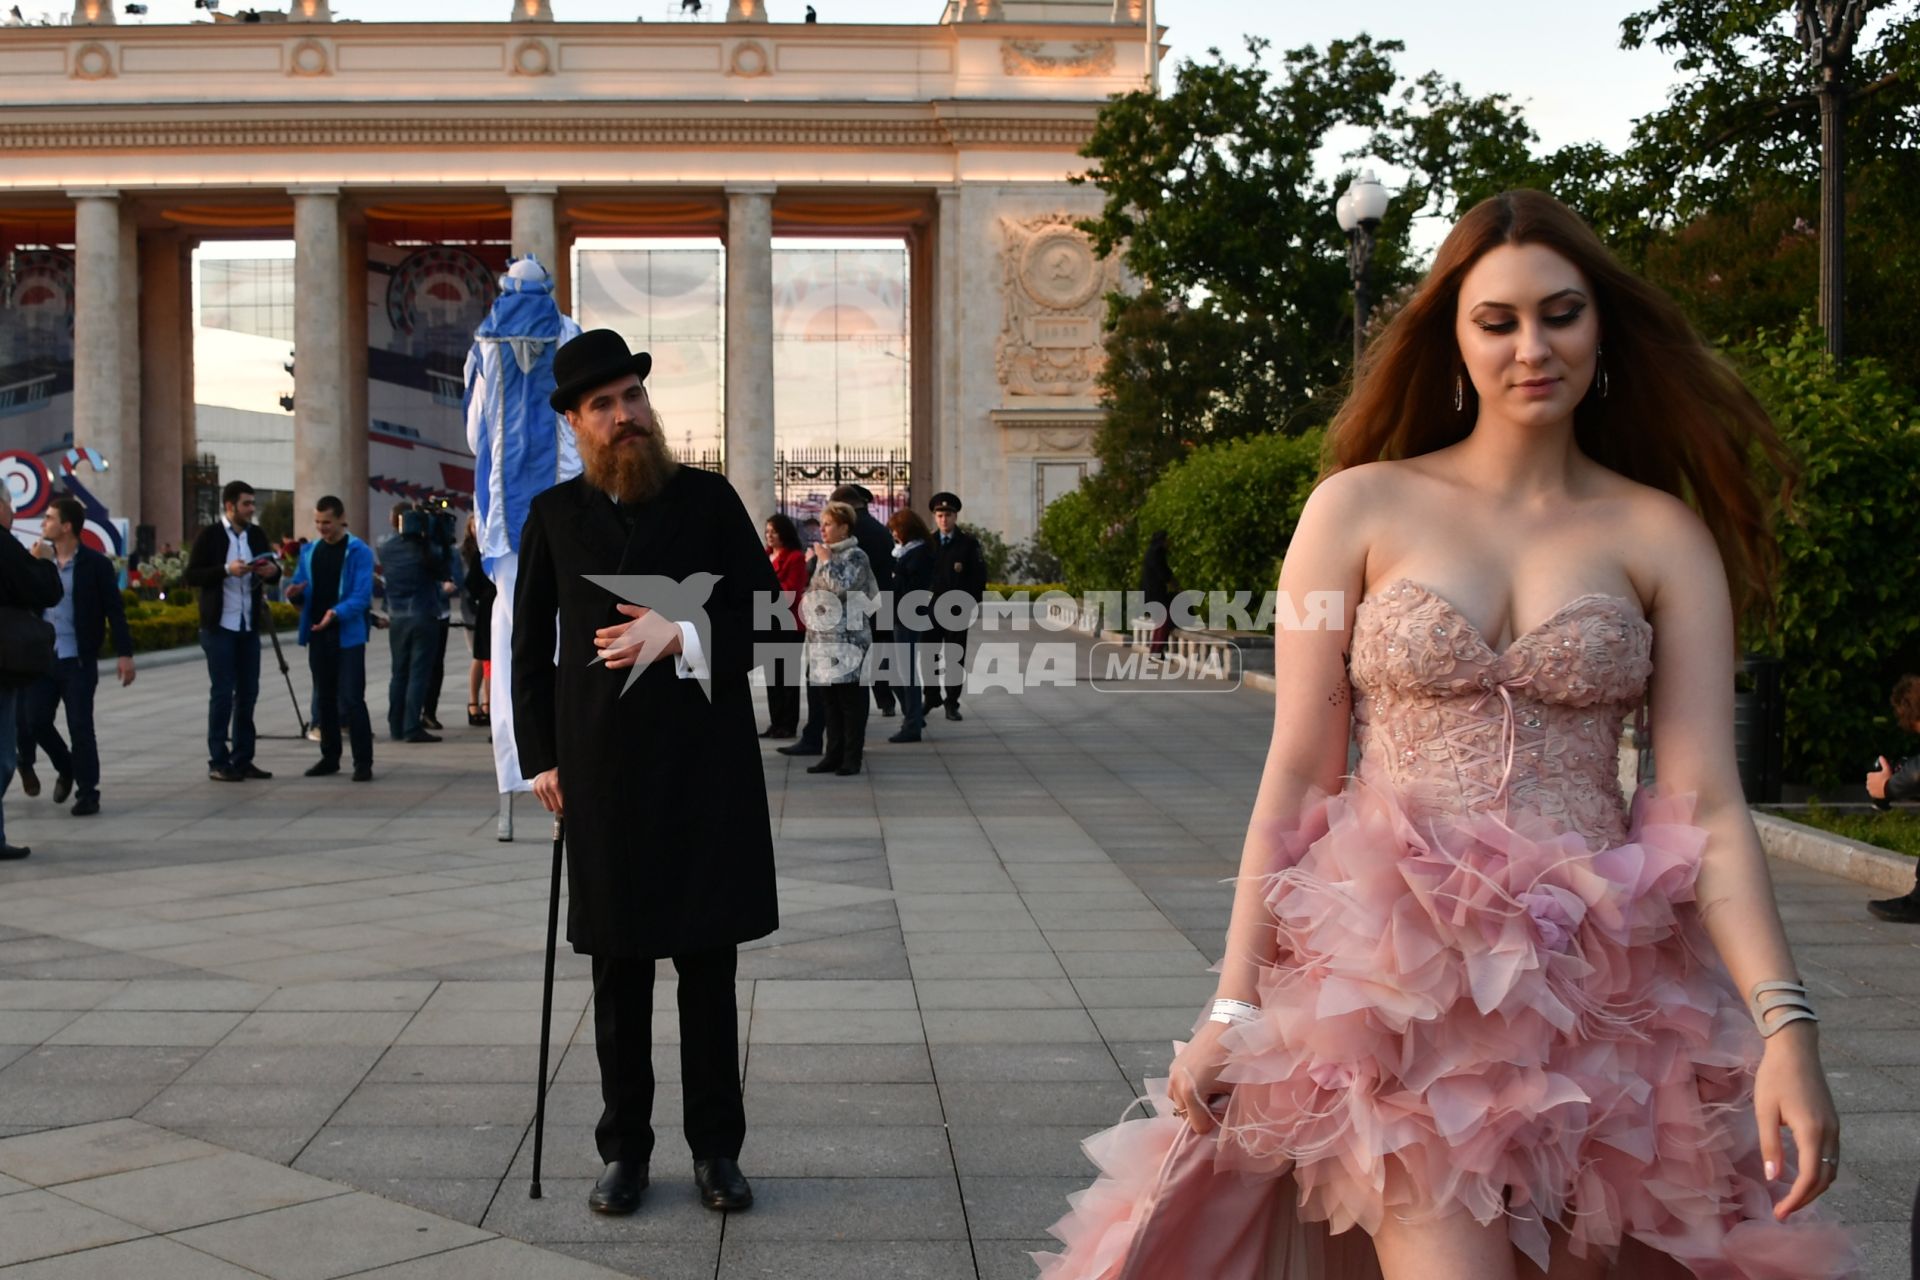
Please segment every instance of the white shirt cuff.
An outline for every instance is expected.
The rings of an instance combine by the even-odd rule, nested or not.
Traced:
[[[680,678],[708,679],[710,675],[707,657],[701,645],[698,633],[693,623],[684,621],[676,624],[680,629],[682,637],[682,649],[675,657],[676,675]]]

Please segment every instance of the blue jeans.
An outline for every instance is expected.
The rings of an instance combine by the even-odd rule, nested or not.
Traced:
[[[342,726],[344,721],[355,767],[371,767],[373,755],[371,723],[365,700],[365,645],[341,647],[337,627],[311,634],[308,649],[316,721],[321,731],[321,760],[337,763],[342,755]]]
[[[4,796],[13,779],[17,763],[17,734],[0,732],[0,798]],[[0,687],[0,725],[12,724],[16,719],[19,689],[11,687]],[[4,810],[0,807],[0,844],[5,844],[4,827]]]
[[[94,724],[94,704],[98,678],[98,662],[87,658],[57,659],[50,675],[19,691],[18,762],[33,765],[37,747],[45,750],[49,763],[58,775],[72,778],[79,798],[98,799],[100,768]],[[65,704],[69,742],[61,737],[53,715],[60,704]]]
[[[391,651],[388,722],[391,735],[396,739],[405,739],[422,730],[421,720],[433,664],[438,655],[439,621],[432,613],[391,615],[389,631]]]
[[[260,663],[259,633],[255,631],[229,631],[219,628],[201,628],[200,641],[209,671],[210,693],[207,736],[210,768],[243,771],[253,764],[255,745],[254,709],[258,694]]]

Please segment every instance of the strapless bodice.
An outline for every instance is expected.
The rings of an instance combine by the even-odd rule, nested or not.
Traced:
[[[1403,578],[1371,593],[1357,605],[1348,662],[1362,782],[1392,788],[1408,812],[1419,817],[1486,811],[1504,815],[1533,814],[1583,837],[1593,849],[1625,840],[1628,812],[1618,779],[1618,743],[1624,720],[1639,705],[1651,672],[1652,627],[1631,600],[1599,593],[1577,597],[1496,654],[1460,611],[1430,589]]]

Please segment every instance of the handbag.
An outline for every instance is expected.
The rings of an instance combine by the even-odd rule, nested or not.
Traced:
[[[0,688],[19,688],[51,673],[55,656],[55,638],[53,626],[34,611],[22,606],[0,606]]]

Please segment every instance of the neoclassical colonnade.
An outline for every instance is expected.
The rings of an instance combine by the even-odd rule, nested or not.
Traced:
[[[1048,0],[1046,20],[1017,20],[1020,3],[950,5],[948,21],[921,27],[731,23],[557,24],[536,13],[494,23],[117,26],[13,29],[0,48],[0,230],[9,244],[73,244],[73,438],[115,462],[94,484],[107,505],[175,541],[183,523],[180,469],[194,454],[190,252],[197,241],[268,236],[294,241],[295,511],[331,491],[362,507],[367,494],[367,252],[371,221],[394,209],[485,208],[489,239],[549,262],[570,308],[569,248],[577,237],[693,234],[725,242],[724,445],[726,471],[753,512],[775,509],[773,246],[775,234],[900,237],[910,254],[912,499],[945,487],[964,494],[969,518],[1015,539],[1031,531],[1045,497],[1086,470],[1097,421],[1102,295],[1119,281],[1073,224],[1099,208],[1098,194],[1067,181],[1106,96],[1141,85],[1146,61],[1135,5]],[[9,231],[42,218],[58,230]]]

